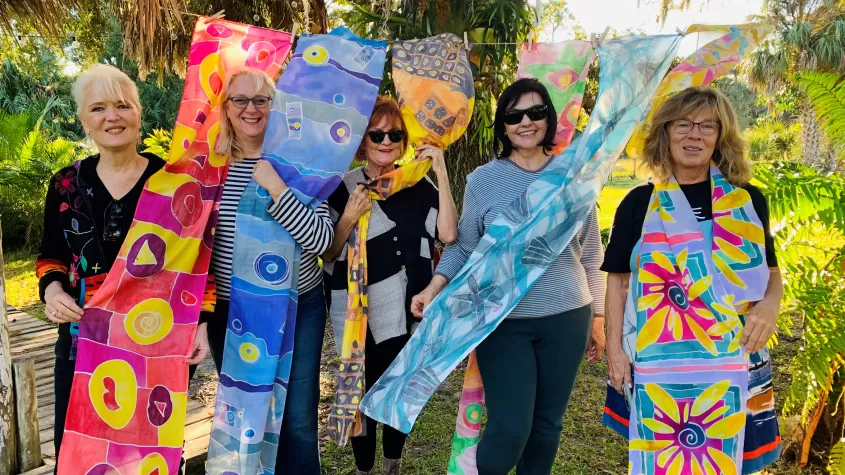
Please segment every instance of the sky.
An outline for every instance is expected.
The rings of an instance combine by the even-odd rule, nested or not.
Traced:
[[[691,0],[691,6],[686,12],[670,11],[664,27],[656,21],[659,0],[602,0],[566,0],[569,9],[575,17],[575,22],[584,28],[588,35],[592,33],[600,34],[609,26],[621,32],[629,28],[636,32],[642,31],[647,34],[672,33],[678,28],[683,29],[694,23],[713,24],[734,24],[745,23],[749,14],[759,14],[761,10],[762,0]],[[703,42],[710,38],[697,38],[699,35],[690,35],[682,43],[678,54],[688,54],[696,48],[697,42]],[[553,41],[564,41],[572,38],[569,31],[558,31]],[[544,5],[558,0],[541,0]],[[548,36],[541,36],[541,41],[549,41]],[[528,0],[533,3],[538,0]]]

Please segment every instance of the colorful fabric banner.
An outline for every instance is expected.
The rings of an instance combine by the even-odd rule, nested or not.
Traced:
[[[744,431],[748,382],[748,364],[739,342],[743,326],[739,316],[743,309],[764,296],[769,276],[765,255],[764,231],[747,191],[729,184],[715,165],[710,166],[713,207],[713,240],[706,239],[690,205],[673,176],[668,183],[655,185],[644,227],[635,285],[637,312],[637,335],[630,431],[629,460],[633,473],[647,475],[669,473],[742,473]]]
[[[561,153],[570,143],[574,135],[579,116],[589,68],[594,57],[594,49],[591,41],[569,41],[563,43],[524,45],[521,54],[517,74],[517,78],[537,78],[547,89],[558,116],[557,132],[555,138],[555,144],[552,153],[556,155]]]
[[[474,84],[469,60],[462,40],[450,33],[444,33],[430,38],[395,42],[392,51],[392,64],[393,78],[403,117],[411,142],[433,144],[444,148],[461,137],[468,126],[474,107]]]
[[[461,41],[453,34],[442,34],[435,37],[395,44],[393,56],[393,77],[403,117],[411,143],[428,143],[444,148],[459,138],[465,131],[472,113],[474,101],[474,85],[467,54]],[[329,432],[340,446],[344,446],[350,436],[363,435],[365,428],[358,406],[364,395],[364,368],[367,327],[367,270],[366,245],[370,216],[369,210],[359,218],[358,225],[351,235],[349,249],[348,300],[334,404],[329,413]],[[427,174],[431,166],[430,158],[413,161],[383,176],[374,178],[366,185],[373,200],[385,200],[395,193],[414,185]]]
[[[225,176],[226,159],[212,152],[219,128],[219,94],[228,69],[240,66],[260,67],[272,75],[278,74],[291,46],[289,34],[218,20],[201,18],[196,22],[184,91],[167,166],[147,181],[138,204],[135,218],[117,259],[99,290],[90,298],[81,321],[76,366],[58,471],[62,474],[178,473],[184,437],[189,367],[183,362],[191,352],[208,270],[221,183]]]
[[[730,72],[744,56],[754,50],[773,29],[769,24],[746,24],[733,26],[693,25],[688,28],[687,34],[698,33],[725,33],[723,36],[705,45],[686,58],[668,74],[659,87],[645,117],[638,127],[626,148],[627,155],[632,158],[638,158],[641,153],[650,130],[651,118],[655,110],[671,95],[692,86],[701,86],[709,84],[718,77]]]
[[[546,86],[559,117],[553,154],[559,154],[569,145],[574,135],[586,84],[586,80],[590,65],[595,56],[595,50],[589,41],[571,41],[557,44],[537,44],[532,48],[524,44],[517,75],[518,78],[532,77],[537,79]],[[448,471],[449,474],[468,474],[477,472],[475,456],[481,430],[481,421],[485,407],[483,386],[474,351],[469,357],[465,373],[464,383],[460,402]]]
[[[411,429],[423,406],[446,377],[480,342],[490,334],[568,244],[594,206],[602,186],[663,76],[669,67],[680,40],[678,35],[643,37],[626,37],[606,42],[598,48],[601,64],[600,91],[594,111],[583,134],[560,155],[555,157],[523,196],[510,205],[490,226],[463,268],[426,309],[426,316],[401,353],[362,401],[361,408],[367,415],[407,433]],[[523,260],[526,251],[536,257]]]
[[[291,236],[266,210],[273,198],[252,179],[239,202],[236,224],[229,320],[206,469],[208,474],[274,474],[294,347],[294,332],[296,325],[298,272],[301,249]],[[362,40],[343,27],[325,35],[301,36],[294,54],[277,86],[262,153],[301,202],[315,208],[339,185],[364,135],[382,79],[386,43]]]

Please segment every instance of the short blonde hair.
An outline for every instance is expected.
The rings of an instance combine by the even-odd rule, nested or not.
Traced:
[[[95,91],[108,101],[123,102],[137,111],[140,117],[142,112],[137,86],[126,74],[113,66],[105,64],[94,64],[77,77],[72,87],[72,94],[77,106],[77,115],[82,115],[86,96],[91,90]]]
[[[243,76],[253,81],[256,89],[260,90],[266,88],[270,89],[270,97],[273,97],[275,86],[272,78],[264,71],[256,68],[246,67],[240,67],[230,71],[224,83],[220,96],[221,100],[220,129],[215,145],[215,152],[219,154],[227,156],[231,161],[237,161],[243,158],[241,145],[234,133],[234,129],[226,111],[226,105],[229,98],[229,89],[232,82],[235,78]]]
[[[668,99],[658,108],[653,116],[650,132],[645,141],[643,156],[644,164],[651,172],[654,179],[663,182],[667,181],[671,175],[674,161],[670,149],[669,128],[673,121],[684,119],[703,110],[712,110],[720,124],[718,138],[712,159],[727,181],[736,186],[746,185],[752,177],[751,166],[745,155],[746,144],[740,130],[735,112],[728,98],[718,90],[710,87],[689,87]]]

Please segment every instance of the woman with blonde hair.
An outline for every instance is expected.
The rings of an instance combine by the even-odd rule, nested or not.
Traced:
[[[766,343],[775,332],[783,285],[770,232],[767,204],[759,190],[749,183],[751,171],[733,107],[722,93],[711,87],[693,87],[676,94],[657,109],[643,153],[644,163],[652,173],[653,181],[632,189],[618,206],[602,269],[608,273],[606,304],[609,387],[604,422],[625,436],[636,434],[629,453],[634,472],[654,473],[644,466],[655,463],[672,473],[754,473],[777,459],[781,448],[771,383],[771,365]]]
[[[269,162],[260,159],[274,94],[274,81],[263,71],[252,68],[240,68],[229,73],[221,94],[223,106],[220,131],[215,147],[217,153],[229,157],[228,172],[221,197],[210,268],[217,286],[217,303],[213,314],[207,317],[211,352],[219,374],[224,364],[223,356],[229,318],[233,259],[236,242],[236,219],[239,203],[251,179],[271,196],[266,221],[274,221],[284,228],[302,248],[302,254],[298,266],[298,301],[293,356],[275,468],[275,473],[319,474],[319,464],[317,408],[319,400],[319,369],[326,313],[318,255],[325,251],[331,243],[334,231],[326,203],[312,209],[298,200]]]

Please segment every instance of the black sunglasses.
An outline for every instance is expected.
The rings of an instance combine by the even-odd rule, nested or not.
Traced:
[[[515,125],[522,122],[524,115],[528,115],[529,119],[533,121],[539,121],[547,118],[548,108],[546,105],[536,105],[526,109],[510,109],[505,111],[503,115],[503,122],[508,125]]]
[[[237,96],[228,98],[228,100],[232,102],[236,108],[240,109],[244,109],[248,107],[249,103],[252,102],[256,108],[263,108],[268,106],[271,102],[272,98],[268,96],[259,95],[253,97]]]
[[[114,201],[109,205],[108,214],[108,218],[105,223],[103,233],[103,239],[106,241],[116,241],[120,240],[122,233],[120,222],[123,220],[124,208],[123,204],[118,201]]]
[[[367,134],[370,139],[373,143],[379,144],[383,142],[385,136],[389,137],[392,143],[398,143],[402,141],[405,134],[403,130],[399,129],[395,129],[385,132],[386,131],[376,130],[368,131]]]

